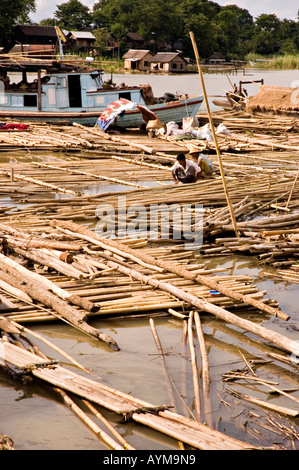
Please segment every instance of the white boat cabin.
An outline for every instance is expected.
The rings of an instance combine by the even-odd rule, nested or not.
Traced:
[[[0,109],[22,110],[26,109],[29,111],[47,111],[51,112],[60,111],[100,111],[105,109],[111,102],[123,97],[142,105],[146,104],[140,87],[128,87],[123,84],[117,87],[104,83],[102,78],[103,72],[97,70],[86,72],[55,72],[47,73],[42,76],[39,71],[30,82],[30,76],[24,72],[21,81],[17,83],[13,83],[15,73],[10,75],[4,73],[0,79]]]

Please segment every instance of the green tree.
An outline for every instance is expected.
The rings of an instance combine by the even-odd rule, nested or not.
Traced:
[[[278,40],[279,42],[280,48],[279,52],[283,54],[297,54],[299,50],[299,42],[297,46],[297,41],[299,38],[299,26],[298,22],[290,20],[285,19],[281,21],[279,31],[279,36]]]
[[[54,18],[44,18],[46,19],[42,19],[39,23],[39,25],[44,26],[54,26],[58,23],[57,22]]]
[[[243,58],[248,51],[248,44],[252,37],[253,29],[254,25],[253,18],[247,10],[234,5],[227,5],[229,6],[222,7],[217,16],[218,36],[218,50],[229,58]]]
[[[216,22],[216,17],[220,10],[221,12],[221,7],[216,3],[205,0],[182,0],[178,6],[177,11],[180,18],[183,24],[185,37],[189,42],[189,53],[192,54],[192,47],[190,41],[190,31],[192,31],[196,40],[200,57],[207,57],[214,52],[217,44],[217,40],[218,28]]]
[[[257,54],[266,55],[272,54],[274,52],[275,40],[273,36],[270,31],[264,30],[263,30],[254,34],[253,40],[252,41],[252,45],[253,49]]]
[[[59,26],[66,29],[71,30],[81,30],[89,26],[92,22],[92,16],[89,11],[89,8],[81,3],[79,0],[69,0],[69,1],[58,6],[54,14]]]
[[[12,35],[14,26],[18,23],[21,18],[28,18],[28,14],[35,11],[36,7],[35,0],[0,0],[0,46],[8,46]]]
[[[255,27],[253,35],[252,44],[254,52],[265,55],[269,54],[273,54],[275,51],[275,45],[279,39],[280,21],[275,14],[262,14],[257,17],[255,23]]]
[[[129,32],[138,33],[149,45],[155,43],[169,44],[183,33],[183,26],[178,15],[176,13],[176,9],[179,2],[175,0],[165,0],[162,2],[158,0],[101,0],[94,5],[93,12],[93,20],[98,27],[106,27],[119,41]]]
[[[105,28],[98,28],[94,30],[93,31],[93,35],[94,35],[96,39],[93,46],[98,49],[99,53],[99,55],[105,50],[107,46],[107,42],[110,35],[109,31]]]

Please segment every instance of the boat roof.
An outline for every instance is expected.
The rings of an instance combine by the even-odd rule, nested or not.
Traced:
[[[44,70],[48,73],[68,73],[72,72],[91,73],[104,73],[103,69],[96,69],[84,61],[73,61],[65,59],[61,60],[30,58],[16,54],[14,55],[0,54],[0,73],[5,71],[9,72],[22,72],[20,71],[34,72],[40,70]]]

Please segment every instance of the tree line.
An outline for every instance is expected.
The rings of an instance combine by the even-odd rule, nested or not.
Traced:
[[[79,0],[69,0],[57,6],[53,18],[45,18],[38,24],[43,25],[56,25],[63,29],[70,30],[83,30],[91,27],[96,37],[96,45],[104,55],[107,38],[112,35],[120,45],[121,53],[125,52],[126,44],[124,39],[129,32],[137,33],[144,41],[144,46],[154,52],[180,50],[186,55],[193,55],[189,32],[193,31],[201,58],[207,58],[216,51],[222,54],[227,60],[242,59],[250,53],[266,56],[278,54],[283,55],[299,55],[299,9],[296,20],[280,19],[274,14],[262,14],[254,19],[248,10],[235,5],[221,6],[215,2],[206,0],[97,0],[91,10]],[[35,0],[0,0],[0,47],[8,43],[13,31],[14,24],[32,24],[30,13],[34,12],[36,7]]]

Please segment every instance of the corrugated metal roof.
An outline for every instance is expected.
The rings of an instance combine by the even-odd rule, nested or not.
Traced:
[[[96,39],[94,35],[90,32],[86,31],[70,31],[69,34],[71,34],[74,38],[79,39],[90,39],[94,40]]]

